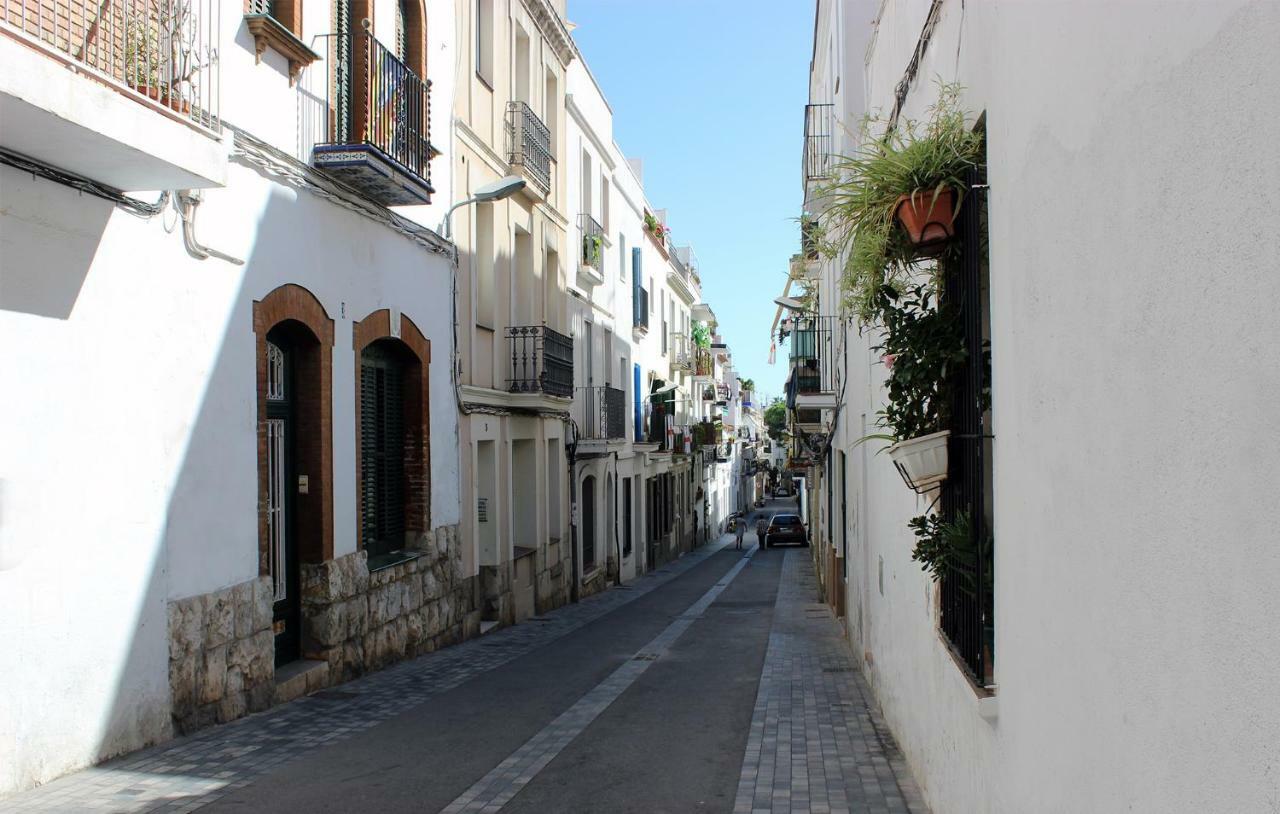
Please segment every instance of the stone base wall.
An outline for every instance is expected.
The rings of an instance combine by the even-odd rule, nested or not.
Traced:
[[[476,611],[474,580],[461,577],[462,555],[457,526],[448,526],[423,535],[414,551],[416,558],[370,573],[364,550],[319,564],[302,566],[303,639],[303,657],[328,662],[328,684],[337,684],[386,665],[449,645],[478,634],[479,616]]]
[[[558,540],[552,540],[544,549],[540,550],[537,556],[538,569],[535,578],[535,601],[537,613],[542,614],[567,604],[569,600],[569,585],[570,569],[563,555],[564,543]]]
[[[184,734],[215,723],[223,723],[269,706],[272,701],[274,685],[274,637],[272,631],[272,588],[269,578],[263,577],[212,593],[170,602],[168,606],[169,653],[169,679],[171,694],[171,713],[177,733]]]

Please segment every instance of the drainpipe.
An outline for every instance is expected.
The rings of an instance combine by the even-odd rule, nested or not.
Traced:
[[[568,463],[570,507],[570,547],[572,576],[570,587],[570,601],[575,603],[579,601],[579,572],[576,512],[577,501],[576,494],[576,437],[566,447]],[[572,435],[575,429],[572,422],[567,422],[566,427]]]
[[[202,198],[200,190],[179,190],[174,198],[174,205],[183,223],[183,235],[186,248],[191,255],[201,260],[213,257],[237,265],[244,265],[244,260],[236,258],[200,244],[195,238],[194,227],[196,209]]]

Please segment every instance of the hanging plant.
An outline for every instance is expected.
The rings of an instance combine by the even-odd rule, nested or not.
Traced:
[[[982,135],[971,130],[958,103],[961,86],[939,83],[938,98],[923,122],[908,120],[892,128],[886,120],[869,118],[863,122],[863,146],[852,156],[837,161],[835,180],[818,191],[828,202],[822,222],[823,252],[846,258],[842,282],[848,305],[863,324],[872,325],[880,321],[878,292],[886,285],[900,288],[912,282],[919,261],[938,255],[953,232],[953,219],[964,203],[966,172],[981,161]]]

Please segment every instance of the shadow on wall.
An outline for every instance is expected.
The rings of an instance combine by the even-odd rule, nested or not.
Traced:
[[[116,208],[111,202],[78,192],[7,166],[0,166],[0,266],[0,310],[66,320],[70,316],[97,252],[108,222]]]
[[[256,352],[252,304],[293,276],[298,266],[280,263],[308,236],[295,228],[298,222],[297,202],[274,186],[257,220],[256,237],[242,271],[219,260],[194,261],[183,254],[184,271],[214,277],[240,275],[239,286],[219,291],[222,325],[207,311],[200,347],[171,347],[200,369],[204,384],[186,419],[175,419],[169,426],[182,429],[183,445],[165,492],[162,554],[153,573],[97,747],[98,761],[164,740],[187,729],[230,720],[270,705],[273,668],[251,649],[256,634],[259,651],[270,619],[244,618],[244,611],[258,604],[250,584],[241,598],[221,597],[193,619],[170,619],[169,600],[201,595],[254,581],[258,576],[258,468]],[[213,645],[184,668],[196,672],[171,683],[170,625],[201,626],[189,635]],[[164,691],[163,725],[140,732],[132,721],[152,718],[150,709],[140,708],[137,687],[158,682]],[[200,719],[172,720],[171,710],[201,708]],[[215,192],[204,205],[210,208],[230,205]],[[254,684],[262,690],[251,702],[240,691]],[[173,324],[182,324],[182,314],[173,314]],[[299,274],[294,282],[305,283],[305,275]],[[160,387],[161,381],[141,385]],[[180,235],[171,237],[181,247]]]

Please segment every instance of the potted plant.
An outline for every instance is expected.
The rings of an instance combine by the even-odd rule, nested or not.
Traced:
[[[935,304],[929,285],[919,284],[901,293],[891,285],[882,286],[876,307],[884,322],[885,332],[882,344],[876,348],[886,360],[888,397],[885,407],[878,413],[877,424],[884,431],[867,437],[891,442],[888,452],[909,486],[919,492],[934,488],[946,478],[948,469],[947,447],[950,400],[949,381],[952,371],[966,359],[961,326],[955,308],[947,304]]]
[[[193,19],[191,0],[152,0],[145,17],[137,20],[131,28],[125,50],[126,80],[138,93],[184,114],[190,114],[192,99],[195,95],[195,77],[209,62],[198,53],[199,27]]]
[[[585,234],[583,237],[582,256],[582,263],[585,265],[595,269],[600,269],[602,264],[603,242],[603,237],[599,234]]]
[[[668,234],[669,229],[650,213],[646,211],[644,214],[644,227],[657,241],[660,245],[664,243]]]
[[[878,323],[878,291],[883,284],[901,285],[912,279],[916,264],[943,251],[954,231],[953,223],[966,195],[965,174],[982,160],[982,135],[972,130],[958,104],[960,87],[941,83],[937,100],[922,123],[909,120],[899,124],[869,117],[863,124],[864,142],[856,154],[838,161],[835,180],[818,191],[827,201],[821,232],[822,250],[830,256],[844,256],[843,285],[848,304],[864,325]]]

